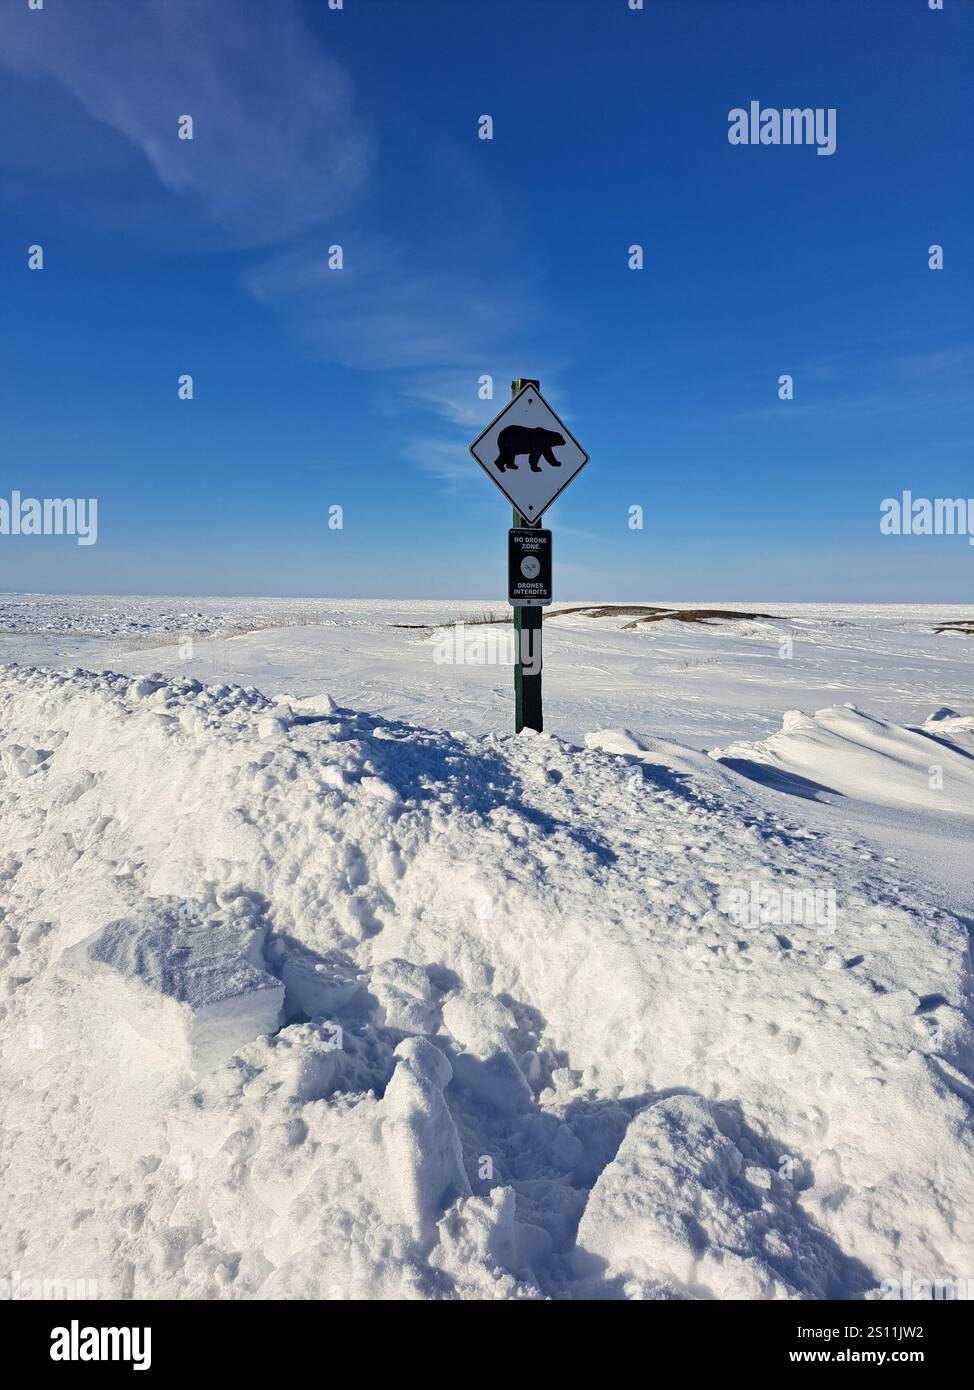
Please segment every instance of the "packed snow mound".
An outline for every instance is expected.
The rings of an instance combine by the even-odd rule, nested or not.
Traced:
[[[99,1297],[432,1298],[860,1296],[908,1268],[918,1278],[963,1277],[974,1240],[971,975],[966,927],[848,831],[812,832],[755,803],[749,782],[673,743],[602,731],[583,749],[548,736],[490,737],[442,733],[333,706],[326,698],[268,701],[258,690],[190,681],[0,668],[0,1036],[5,1068],[0,1257],[27,1278],[48,1271],[97,1281]],[[205,1014],[226,1007],[207,1039]]]
[[[967,722],[944,718],[929,726],[929,731],[901,727],[865,713],[850,705],[828,707],[810,716],[797,710],[785,713],[781,730],[761,741],[737,743],[711,751],[710,757],[752,777],[813,795],[829,792],[873,803],[974,816],[974,759],[963,748],[951,746],[932,733],[954,737]]]
[[[614,1160],[603,1170],[592,1191],[579,1227],[577,1265],[603,1261],[608,1275],[633,1282],[627,1292],[644,1297],[722,1298],[829,1298],[837,1260],[825,1237],[808,1224],[792,1177],[781,1177],[778,1158],[747,1133],[733,1107],[713,1104],[696,1096],[673,1096],[636,1114]],[[856,1270],[848,1268],[846,1294],[855,1286]],[[857,1271],[863,1291],[869,1284],[868,1271]]]
[[[111,1006],[143,1036],[180,1061],[190,1072],[212,1070],[259,1034],[277,1030],[285,986],[262,967],[265,929],[245,912],[229,923],[219,914],[204,920],[195,919],[185,902],[167,906],[162,899],[141,919],[120,919],[110,923],[64,953],[64,972],[91,993],[93,1007]]]

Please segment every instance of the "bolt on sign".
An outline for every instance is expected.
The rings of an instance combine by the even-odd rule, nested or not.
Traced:
[[[537,526],[542,515],[588,462],[588,455],[543,398],[535,385],[529,381],[470,446],[470,452],[487,475],[523,517],[528,526]]]

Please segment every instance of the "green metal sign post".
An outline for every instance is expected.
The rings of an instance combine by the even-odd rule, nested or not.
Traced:
[[[515,731],[529,729],[542,732],[542,608],[552,602],[552,534],[541,525],[543,515],[588,462],[588,454],[542,396],[538,380],[525,378],[512,381],[511,399],[470,445],[470,453],[495,487],[501,491],[513,508],[513,522],[508,539],[509,601],[514,610],[515,660]]]
[[[542,655],[542,611],[537,608],[514,608],[515,660],[514,682],[515,690],[515,728],[518,733],[525,727],[541,732],[543,727],[541,665]],[[540,381],[533,379],[515,379],[511,385],[512,400],[529,384],[540,390]],[[515,529],[524,528],[529,524],[515,507],[512,524]],[[527,654],[529,671],[525,672],[523,658]]]

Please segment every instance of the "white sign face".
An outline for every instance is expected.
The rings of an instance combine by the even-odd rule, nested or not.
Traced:
[[[495,484],[530,525],[538,524],[543,513],[577,475],[588,461],[588,456],[544,400],[536,388],[529,384],[516,396],[470,446],[470,452]]]

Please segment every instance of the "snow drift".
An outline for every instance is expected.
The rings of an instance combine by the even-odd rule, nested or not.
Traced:
[[[928,1280],[966,1273],[973,1237],[971,965],[964,923],[927,905],[922,885],[875,859],[850,832],[814,833],[755,803],[753,784],[693,751],[636,734],[598,733],[581,749],[544,735],[502,738],[440,733],[315,701],[268,700],[255,688],[10,667],[0,670],[0,1027],[5,1065],[2,1257],[25,1275],[96,1279],[100,1297],[806,1297],[867,1295],[906,1269]],[[732,890],[755,882],[768,894],[827,887],[838,904],[832,921],[743,919],[727,907]]]
[[[974,720],[947,716],[931,718],[923,729],[904,728],[864,713],[851,705],[829,707],[810,716],[796,710],[784,714],[782,730],[759,742],[742,742],[713,750],[710,756],[762,780],[762,771],[814,792],[835,793],[865,801],[974,816],[974,756],[955,741],[970,731]]]

